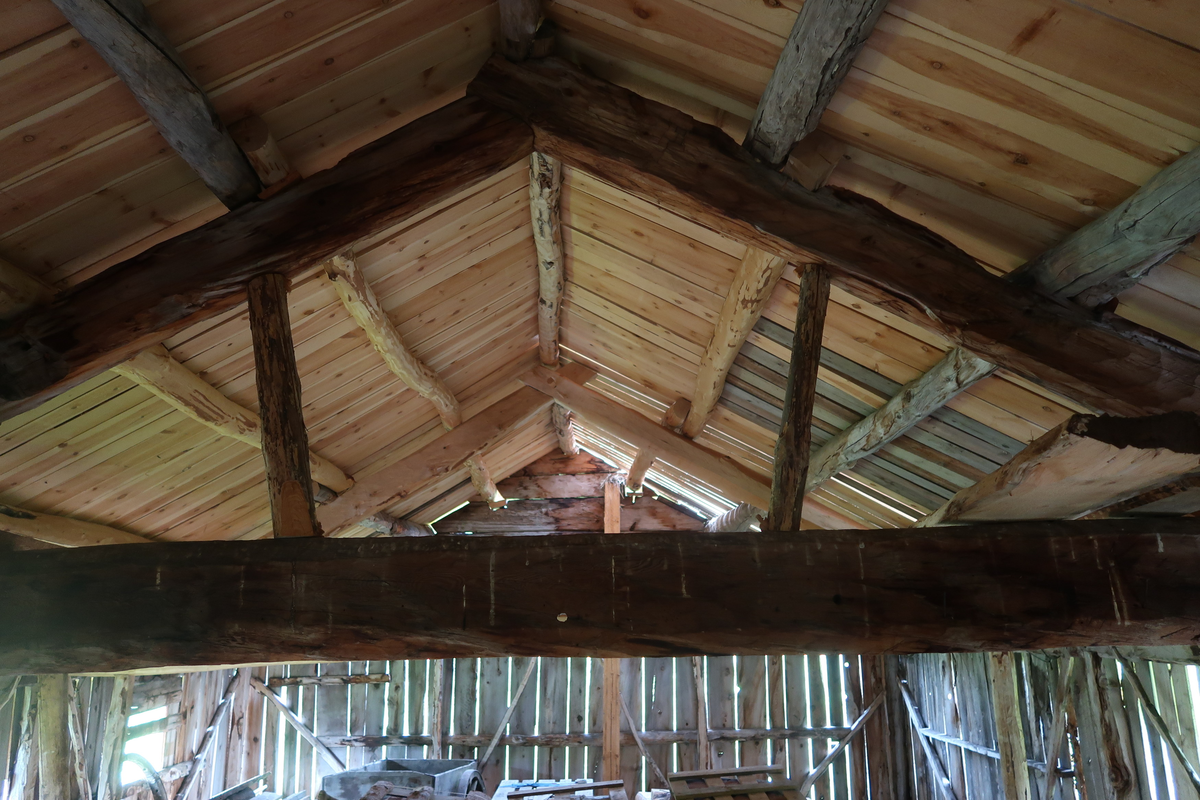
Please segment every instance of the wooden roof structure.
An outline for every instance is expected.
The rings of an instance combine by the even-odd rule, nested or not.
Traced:
[[[294,497],[268,480],[272,430],[292,430],[292,466],[318,483],[315,520],[331,538],[420,534],[471,499],[502,505],[497,483],[560,448],[583,447],[698,519],[770,507],[778,441],[796,435],[804,529],[859,531],[972,521],[1121,516],[1106,528],[1061,528],[1133,537],[1187,529],[1184,521],[1137,528],[1139,507],[1176,517],[1197,511],[1195,417],[1200,401],[1200,264],[1190,240],[1200,228],[1192,150],[1200,136],[1200,15],[1182,6],[1107,0],[822,2],[718,0],[423,0],[331,2],[312,0],[24,0],[0,10],[0,289],[0,530],[62,545],[269,538]],[[275,272],[290,278],[285,308],[298,381],[260,381],[246,287]],[[811,420],[791,402],[814,274],[832,279],[809,357]],[[301,396],[302,419],[261,405],[262,391]],[[1111,434],[1094,413],[1168,420]],[[993,513],[983,493],[1036,498]],[[919,646],[971,647],[965,640],[932,636]]]

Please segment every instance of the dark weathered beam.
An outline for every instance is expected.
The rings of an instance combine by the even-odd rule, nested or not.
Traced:
[[[364,236],[405,219],[527,157],[532,149],[532,135],[525,125],[475,99],[465,99],[438,110],[351,154],[335,167],[289,187],[268,200],[234,211],[196,230],[170,240],[109,269],[0,329],[0,398],[9,401],[0,406],[0,418],[8,418],[116,364],[184,328],[245,301],[247,282],[256,275],[277,271],[291,276],[323,262]]]
[[[191,78],[185,65],[169,41],[150,17],[140,0],[52,0],[58,8],[86,41],[95,49],[133,94],[159,132],[227,207],[236,208],[256,198],[263,186],[250,162],[222,122],[202,88]]]
[[[1200,230],[1200,150],[1193,150],[1178,159],[1153,177],[1123,202],[1010,274],[1009,278],[1025,285],[1034,286],[1049,294],[1070,298],[1088,308],[1099,306],[1137,282],[1148,272],[1188,246]]]
[[[302,389],[296,363],[287,301],[288,279],[279,273],[256,276],[248,285],[248,304],[262,428],[262,451],[266,466],[267,484],[275,538],[321,536],[321,529],[317,523],[309,463],[308,440],[302,405]]]
[[[734,238],[805,264],[819,258],[830,266],[832,282],[859,297],[944,336],[974,354],[1104,411],[1127,414],[1172,410],[1200,410],[1200,354],[1156,342],[1092,319],[1086,309],[1065,305],[991,275],[947,241],[859,196],[844,192],[811,192],[761,164],[716,128],[698,122],[680,112],[583,73],[555,58],[518,65],[492,58],[468,89],[532,123],[537,150]]]
[[[12,553],[0,561],[0,673],[102,671],[140,667],[269,661],[336,661],[498,655],[603,657],[738,653],[979,651],[1101,645],[1187,644],[1200,621],[1200,556],[1192,520],[1106,520],[964,526],[953,533],[927,530],[688,533],[664,532],[532,537],[428,537],[393,539],[286,539],[265,541],[172,543]]]
[[[886,0],[806,0],[798,16],[769,81],[761,97],[744,144],[747,149],[774,167],[782,166],[795,143],[816,129],[822,115],[886,6]]]
[[[500,30],[500,48],[505,57],[514,61],[522,61],[530,56],[535,35],[542,16],[542,0],[499,0]]]
[[[768,515],[765,527],[772,530],[801,531],[803,501],[811,451],[812,414],[815,398],[823,328],[829,294],[829,279],[826,270],[821,265],[806,265],[801,273],[797,317],[784,400],[783,421],[774,452],[774,471]]]

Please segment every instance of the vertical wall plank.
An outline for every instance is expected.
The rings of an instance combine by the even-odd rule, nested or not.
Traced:
[[[769,727],[774,728],[787,728],[786,708],[782,656],[767,656],[767,683],[769,710]],[[769,740],[770,750],[770,764],[786,764],[787,758],[787,740],[783,739]]]
[[[1166,797],[1166,782],[1161,741],[1152,728],[1145,730],[1146,726],[1141,716],[1142,706],[1135,696],[1130,694],[1124,704],[1124,710],[1129,723],[1132,747],[1138,768],[1139,788],[1143,800]],[[1134,671],[1142,681],[1144,686],[1152,687],[1147,662],[1140,659],[1132,659],[1131,663]],[[1147,740],[1149,744],[1148,749],[1144,744]]]
[[[604,683],[605,668],[603,659],[589,658],[589,665],[591,681],[588,727],[589,732],[603,734],[604,704]],[[603,779],[604,773],[603,758],[604,748],[602,746],[589,748],[589,777],[595,780]]]
[[[499,727],[509,703],[508,685],[509,665],[509,658],[482,658],[479,663],[480,680],[479,697],[479,715],[478,730],[481,735],[491,737]],[[508,747],[497,746],[487,763],[480,766],[487,792],[493,793],[501,780],[504,779]]]
[[[762,656],[738,657],[738,682],[739,728],[767,728],[766,681],[766,659]],[[768,741],[742,742],[740,761],[742,765],[755,765],[768,763],[768,752],[770,745]]]
[[[828,656],[811,654],[808,657],[810,718],[812,727],[824,727],[832,724],[827,706],[826,691],[829,687]],[[831,777],[828,769],[813,785],[815,796],[829,798],[831,794]],[[812,760],[814,765],[824,758],[829,748],[828,739],[813,739]]]
[[[894,768],[891,761],[891,750],[888,739],[889,721],[898,711],[886,698],[875,715],[869,719],[864,730],[868,785],[861,795],[876,800],[895,800],[893,772]],[[871,703],[881,694],[886,695],[886,667],[885,656],[864,657],[864,703]]]
[[[386,704],[386,696],[388,684],[369,684],[360,688],[363,705],[362,732],[367,735],[383,735]],[[363,764],[369,763],[384,758],[384,748],[364,748],[361,759]],[[379,674],[387,672],[389,662],[379,661],[367,662],[366,669],[368,674]]]
[[[405,707],[407,695],[407,662],[403,660],[388,661],[388,678],[386,703],[387,731],[388,735],[403,735],[405,731],[406,719]],[[408,748],[402,745],[385,747],[385,758],[396,759],[407,758]]]
[[[249,681],[250,668],[239,670],[235,691],[229,710],[226,714],[227,728],[224,750],[224,768],[221,783],[222,790],[236,785],[241,782],[249,747],[247,724],[247,716],[252,699]],[[256,691],[255,696],[261,698]]]
[[[698,720],[696,683],[692,657],[673,658],[675,675],[675,693],[677,730],[697,731]],[[676,750],[679,771],[690,771],[699,769],[698,762],[698,745],[691,742],[678,744]]]
[[[534,673],[524,691],[517,700],[509,725],[509,732],[515,734],[531,734],[535,732],[538,685],[537,664]],[[535,747],[509,747],[508,778],[520,780],[528,780],[534,778]],[[512,685],[510,691],[509,703],[511,703],[520,681],[534,658],[513,658],[511,664]]]
[[[856,655],[846,655],[843,664],[848,701],[849,718],[856,721],[866,706],[863,678],[863,659]],[[866,734],[854,737],[849,747],[850,777],[849,787],[854,798],[866,796],[867,779]]]
[[[244,670],[247,677],[245,694],[247,698],[244,725],[246,748],[241,775],[238,782],[246,781],[264,772],[262,768],[263,756],[263,731],[266,699],[249,685],[249,677],[253,676],[264,682],[267,678],[267,669],[263,667]]]
[[[281,720],[276,720],[282,742],[281,753],[278,763],[286,780],[280,780],[277,785],[285,796],[300,791],[297,770],[299,759],[299,749],[298,734],[292,726]],[[300,687],[280,687],[280,696],[292,711],[298,713]],[[293,674],[300,667],[294,665],[285,667],[285,677]]]
[[[540,690],[539,733],[565,733],[567,729],[567,686],[569,666],[568,659],[554,658],[542,658],[540,665]],[[540,747],[538,751],[537,778],[542,779],[562,779],[566,777],[566,748],[556,748]]]
[[[1197,740],[1189,682],[1187,676],[1187,667],[1177,664],[1169,667],[1169,679],[1174,695],[1180,734],[1180,745],[1195,765],[1200,755],[1197,751]],[[1191,794],[1180,793],[1181,800],[1195,800],[1200,794],[1192,788]],[[1180,781],[1179,785],[1184,786],[1186,782]]]
[[[588,707],[589,687],[587,667],[587,658],[568,658],[568,683],[566,728],[569,733],[588,733]],[[592,777],[588,755],[588,748],[582,747],[565,748],[565,774],[574,777]]]
[[[645,689],[645,731],[664,731],[673,730],[674,698],[674,682],[675,658],[646,658],[645,663],[644,685]],[[673,771],[672,745],[647,745],[647,750],[661,770],[666,774]],[[662,785],[652,768],[646,774],[648,785],[652,788],[668,788]]]
[[[279,727],[280,713],[273,705],[268,706],[266,699],[260,696],[257,698],[263,714],[262,771],[270,775],[265,785],[266,790],[286,796],[282,788],[282,777],[278,764],[280,733]],[[283,675],[285,668],[278,666],[266,667],[264,680]]]
[[[452,732],[457,733],[473,734],[478,732],[476,714],[478,683],[478,659],[471,658],[454,659],[454,694]],[[476,758],[475,749],[461,746],[451,747],[451,758]]]
[[[315,725],[312,729],[317,736],[345,736],[348,732],[348,706],[349,692],[347,685],[322,685],[313,688],[316,694],[315,715]],[[335,662],[321,665],[319,674],[333,676],[344,676],[350,673],[348,662]],[[336,771],[324,758],[318,758],[316,764],[317,772],[321,777]],[[350,757],[349,748],[341,747],[330,747],[342,764],[348,764]]]
[[[733,699],[735,680],[735,656],[707,656],[707,671],[708,721],[710,729],[727,729],[735,727],[735,709]],[[736,743],[728,741],[718,741],[713,744],[713,768],[737,767],[737,750]]]
[[[71,765],[71,755],[68,734],[68,717],[69,675],[40,675],[37,680],[39,775],[39,796],[41,800],[58,800],[71,797],[78,792],[73,788],[74,780]]]
[[[642,708],[642,700],[640,688],[642,668],[641,659],[637,658],[621,658],[620,693],[633,719],[640,725]],[[642,766],[642,755],[636,744],[620,746],[620,778],[624,780],[626,789],[632,798],[634,792],[644,789]],[[630,729],[624,715],[620,714],[619,730],[626,731]]]
[[[410,660],[408,664],[407,709],[406,733],[413,735],[428,732],[426,700],[429,662],[424,660]],[[424,758],[424,747],[417,745],[407,747],[407,758]]]
[[[809,706],[806,685],[805,655],[786,655],[784,659],[784,676],[786,687],[786,710],[787,728],[805,727],[809,724],[808,713]],[[812,767],[811,756],[811,739],[789,739],[788,744],[788,772],[794,779],[802,776]]]
[[[312,745],[301,736],[297,742],[297,776],[296,791],[304,791],[314,795],[319,789],[319,781],[314,783],[314,769],[327,769],[327,765],[318,768],[313,761],[325,761],[314,753]],[[314,721],[317,714],[317,686],[302,686],[298,688],[298,706],[294,706],[292,710],[298,715],[311,730],[315,730]],[[318,665],[296,665],[291,674],[312,676],[318,673]]]

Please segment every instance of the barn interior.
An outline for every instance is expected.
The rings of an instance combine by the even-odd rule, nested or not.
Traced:
[[[616,800],[976,800],[1200,800],[1200,259],[1200,154],[1200,10],[1181,0],[10,0],[0,5],[0,791],[2,800],[344,800],[592,797]]]

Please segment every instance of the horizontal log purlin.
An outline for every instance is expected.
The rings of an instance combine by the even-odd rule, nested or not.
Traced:
[[[708,741],[726,741],[749,742],[776,740],[842,738],[850,731],[848,727],[831,726],[816,728],[757,729],[708,729]],[[498,746],[536,746],[551,747],[574,746],[600,746],[602,733],[544,733],[540,734],[506,734],[499,737]],[[343,747],[428,746],[432,744],[432,736],[425,734],[395,735],[320,736],[321,741],[331,747]],[[671,731],[638,731],[645,744],[693,743],[698,741],[698,732],[694,730]],[[483,734],[452,734],[444,738],[448,746],[485,747],[490,743],[492,736]],[[631,732],[623,731],[620,738],[623,745],[634,746],[636,742]]]
[[[377,674],[330,675],[310,676],[270,677],[266,683],[271,688],[278,688],[284,686],[339,686],[388,683],[391,679],[389,675],[382,673]]]
[[[820,652],[902,653],[1190,643],[1200,619],[1200,557],[1192,520],[1121,520],[971,524],[953,530],[828,531],[740,533],[666,532],[530,537],[421,537],[397,539],[318,539],[178,543],[13,553],[0,562],[0,673],[78,672],[265,661],[345,661],[514,655],[617,657]]]
[[[468,95],[483,97],[532,124],[538,151],[725,235],[801,263],[818,260],[829,264],[834,284],[866,301],[945,337],[970,352],[1099,410],[1128,415],[1175,410],[1200,410],[1200,353],[1156,341],[1119,321],[1097,322],[1087,310],[1015,285],[990,274],[950,242],[862,197],[846,191],[811,192],[753,159],[723,132],[675,110],[593,77],[556,58],[516,65],[493,57],[468,87]]]
[[[18,317],[0,328],[0,398],[0,419],[10,418],[192,325],[246,301],[246,283],[256,275],[279,271],[292,277],[325,261],[363,237],[400,222],[516,163],[532,151],[532,137],[528,126],[478,100],[470,97],[445,106],[350,154],[336,166],[297,183],[266,200],[245,206],[193,231],[177,236],[109,269],[57,297],[51,304]]]

